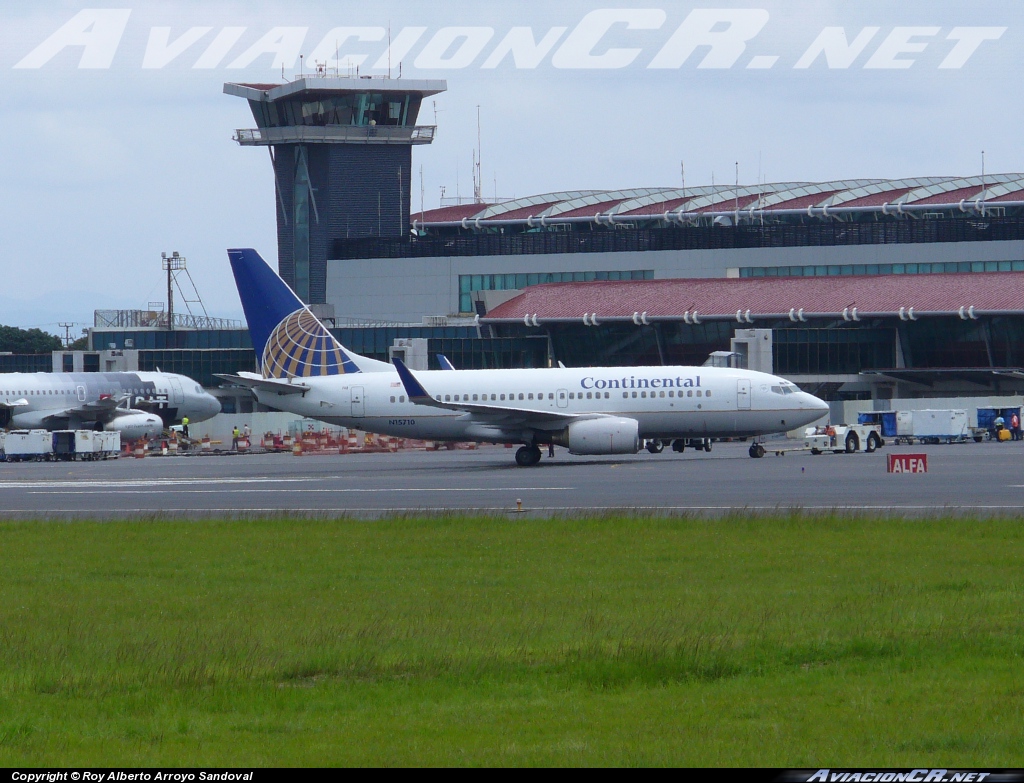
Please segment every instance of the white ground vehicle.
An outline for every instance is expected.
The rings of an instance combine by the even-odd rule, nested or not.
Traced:
[[[852,453],[860,451],[870,453],[885,445],[880,425],[859,425],[835,425],[808,427],[805,431],[802,439],[783,441],[755,441],[749,448],[749,455],[754,458],[760,458],[770,453],[781,457],[790,452],[810,451],[815,456],[826,452],[841,453]]]
[[[4,441],[4,452],[6,461],[10,462],[21,461],[39,461],[52,459],[53,449],[51,433],[46,430],[36,429],[34,430],[14,430],[7,432]]]
[[[52,432],[53,452],[53,459],[65,461],[84,460],[88,461],[113,458],[119,456],[121,445],[121,433],[114,431],[68,430],[60,430]]]
[[[24,461],[79,460],[94,460],[119,457],[121,445],[121,433],[116,431],[71,430],[55,431],[37,430],[24,430],[0,431],[0,459],[10,462]]]
[[[882,438],[879,425],[856,424],[858,425],[833,425],[809,428],[805,432],[805,442],[812,454],[820,454],[829,451],[836,453],[852,453],[860,451],[870,453],[886,444]]]
[[[946,443],[963,442],[976,439],[974,431],[970,427],[966,410],[926,410],[897,411],[896,416],[897,431],[896,442],[913,443],[916,439],[917,443]]]

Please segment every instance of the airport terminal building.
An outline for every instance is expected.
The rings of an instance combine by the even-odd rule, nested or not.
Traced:
[[[419,212],[411,211],[412,146],[427,156],[436,128],[417,124],[423,100],[446,89],[444,81],[338,77],[321,74],[282,84],[225,84],[226,94],[247,99],[256,127],[235,129],[241,147],[267,147],[271,156],[266,188],[276,201],[279,273],[352,350],[385,360],[397,350],[417,367],[437,367],[435,353],[445,353],[457,367],[571,366],[701,363],[714,351],[731,351],[829,400],[1020,394],[1024,383],[1024,174],[1003,174],[633,189],[615,191],[569,190],[491,203],[455,203]],[[217,383],[213,373],[255,368],[246,330],[178,330],[172,338],[137,329],[95,327],[92,334],[93,351],[139,350],[138,361]]]

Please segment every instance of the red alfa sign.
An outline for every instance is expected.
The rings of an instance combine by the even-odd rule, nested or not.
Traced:
[[[927,473],[927,455],[923,453],[919,454],[896,454],[888,454],[887,473]]]

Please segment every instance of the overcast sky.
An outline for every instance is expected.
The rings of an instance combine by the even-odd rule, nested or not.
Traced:
[[[484,196],[517,197],[559,190],[679,186],[684,161],[687,186],[734,180],[737,161],[741,182],[979,174],[983,149],[988,172],[1024,172],[1020,90],[1024,3],[904,0],[725,2],[386,2],[129,2],[119,7],[90,3],[3,4],[0,59],[7,89],[0,111],[1,323],[58,332],[58,321],[90,325],[94,308],[141,308],[166,298],[160,252],[181,251],[211,316],[242,317],[224,249],[251,245],[276,264],[275,187],[265,150],[235,145],[232,130],[255,125],[245,101],[222,94],[223,82],[290,80],[315,53],[365,74],[386,74],[389,28],[394,76],[445,78],[448,91],[425,104],[418,123],[439,125],[434,145],[414,148],[413,210],[420,209],[420,166],[427,209],[438,206],[440,193],[470,195],[477,106],[481,112]]]

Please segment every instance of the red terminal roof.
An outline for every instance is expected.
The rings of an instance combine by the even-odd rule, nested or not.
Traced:
[[[803,209],[820,204],[841,191],[835,190],[823,192],[813,193],[788,200],[772,204],[770,208],[775,210],[782,209]]]
[[[518,320],[536,314],[538,319],[578,320],[586,314],[596,314],[598,318],[632,318],[634,313],[646,313],[648,318],[683,319],[684,313],[696,311],[701,318],[735,318],[737,311],[750,311],[751,317],[788,315],[791,310],[803,309],[806,314],[838,314],[856,307],[859,314],[880,313],[891,315],[913,307],[916,313],[957,313],[960,307],[973,307],[976,312],[1024,312],[1024,272],[983,273],[723,279],[678,279],[643,281],[603,281],[535,285],[489,312],[484,320]]]
[[[881,206],[887,203],[891,204],[904,196],[914,188],[904,187],[868,195],[846,202],[842,203],[842,207],[872,207]]]
[[[444,207],[437,209],[423,211],[422,222],[441,221],[459,221],[465,218],[471,218],[483,212],[489,205],[484,203],[473,203]],[[410,219],[417,222],[421,221],[421,212],[411,212]]]
[[[693,199],[691,197],[683,198],[680,197],[661,202],[657,202],[628,211],[618,213],[618,217],[633,215],[635,216],[646,215],[661,215],[666,212],[670,212],[681,206],[688,201]]]
[[[465,218],[480,218],[481,227],[492,221],[522,221],[548,213],[548,221],[569,220],[611,224],[609,216],[657,219],[666,213],[682,212],[694,215],[730,214],[736,209],[746,212],[767,201],[763,213],[797,214],[827,202],[829,211],[820,209],[814,216],[824,219],[842,212],[861,209],[876,213],[884,204],[899,205],[900,212],[927,209],[930,205],[958,206],[963,200],[975,208],[974,200],[989,193],[986,203],[1024,203],[1024,174],[991,174],[984,177],[931,177],[897,180],[849,180],[819,183],[768,183],[757,186],[740,186],[738,199],[735,185],[702,186],[688,190],[677,188],[652,188],[629,191],[588,191],[551,193],[492,205],[474,204],[415,212],[413,219],[425,225],[451,225]],[[583,195],[585,203],[576,202]]]
[[[598,203],[588,205],[564,212],[553,215],[551,217],[552,222],[557,222],[561,218],[584,216],[592,216],[596,214],[604,213],[626,200],[622,197],[617,199],[609,200]]]
[[[983,190],[980,184],[965,187],[950,191],[943,192],[929,197],[908,202],[916,205],[931,204],[943,204],[956,203],[962,200],[971,200],[978,197],[982,194]]]
[[[1015,190],[1015,191],[996,197],[985,200],[991,202],[1012,201],[1019,201],[1024,200],[1024,190]]]

